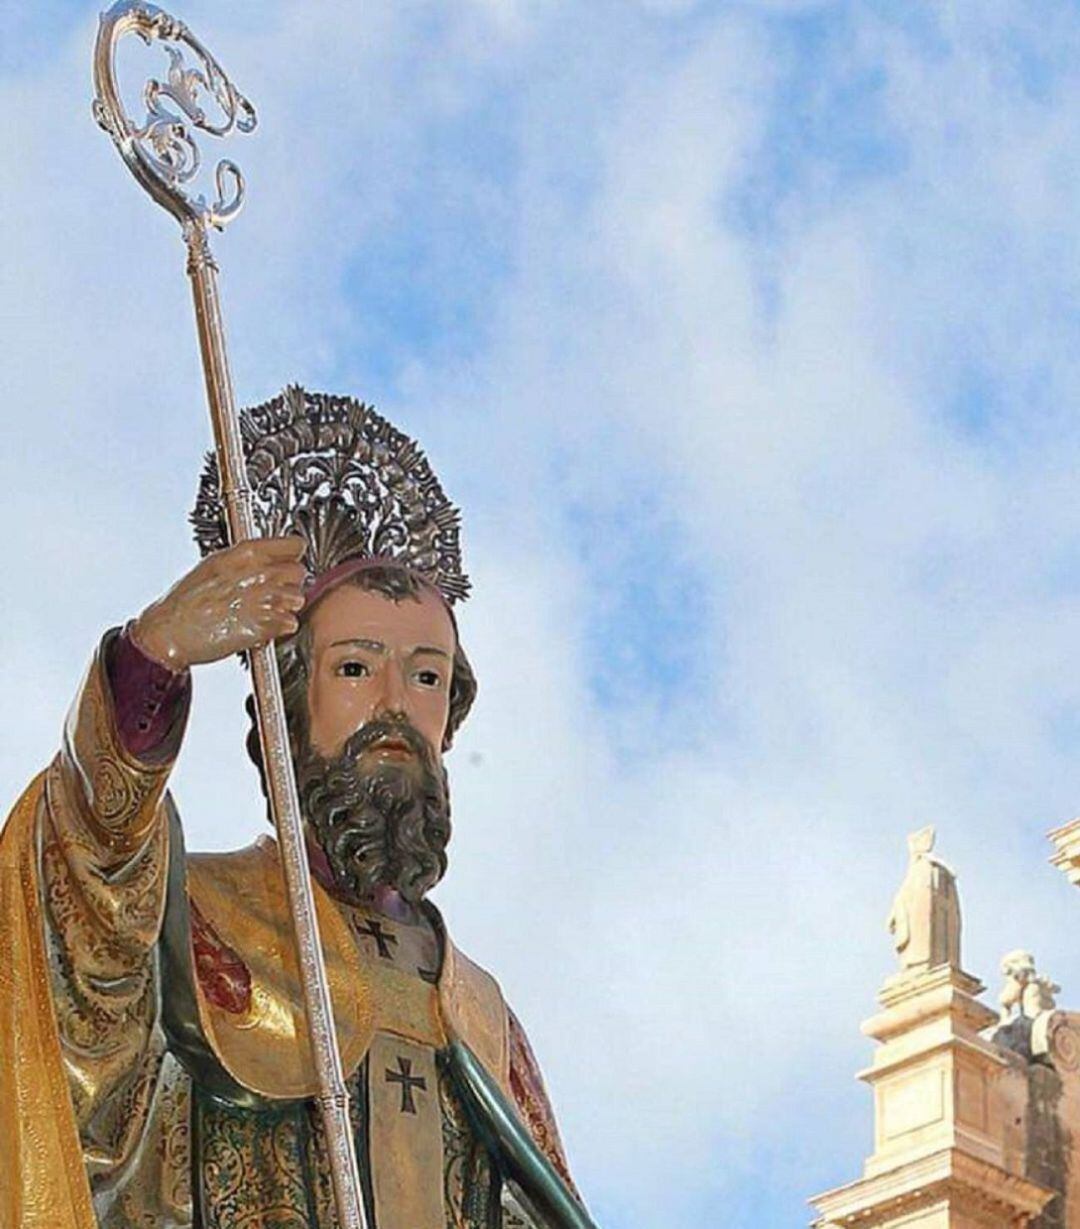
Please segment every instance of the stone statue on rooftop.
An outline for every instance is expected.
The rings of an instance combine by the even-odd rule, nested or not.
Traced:
[[[893,938],[902,974],[912,974],[943,966],[959,969],[961,920],[956,878],[953,872],[932,856],[935,839],[935,828],[928,826],[908,836],[910,860],[906,875],[894,899],[886,925]]]

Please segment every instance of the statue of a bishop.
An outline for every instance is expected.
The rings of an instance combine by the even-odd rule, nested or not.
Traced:
[[[0,1225],[28,1229],[329,1229],[336,1225],[288,910],[275,841],[267,836],[232,854],[188,854],[167,782],[182,745],[194,667],[275,640],[340,1051],[347,1079],[366,1215],[371,1229],[474,1229],[558,1223],[539,1209],[576,1199],[548,1100],[525,1034],[491,976],[458,951],[427,893],[446,871],[450,811],[443,757],[473,701],[476,687],[451,607],[469,588],[460,563],[457,516],[416,445],[355,400],[290,390],[242,416],[247,466],[262,539],[227,548],[216,466],[208,461],[193,519],[204,560],[128,624],[105,633],[70,711],[59,753],[15,806],[0,843]],[[262,769],[255,730],[248,750]]]

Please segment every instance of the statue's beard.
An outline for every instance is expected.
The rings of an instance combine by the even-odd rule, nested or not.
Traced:
[[[441,878],[447,867],[446,847],[450,836],[450,808],[446,776],[425,739],[405,720],[380,720],[366,724],[349,739],[339,757],[326,760],[308,747],[297,763],[297,781],[302,810],[326,858],[338,890],[350,900],[368,901],[380,885],[393,888],[414,906]],[[400,739],[412,749],[414,757],[403,761],[380,760],[371,747],[382,738]]]

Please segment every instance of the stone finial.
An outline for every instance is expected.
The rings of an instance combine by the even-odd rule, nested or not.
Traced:
[[[892,935],[902,974],[908,975],[943,966],[960,970],[960,944],[961,918],[955,874],[931,855],[935,840],[935,828],[929,826],[908,835],[909,863],[906,875],[894,899],[886,926]]]

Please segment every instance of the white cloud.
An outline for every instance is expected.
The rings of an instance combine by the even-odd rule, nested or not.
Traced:
[[[801,1197],[854,1174],[870,1136],[870,1106],[848,1078],[866,1059],[856,1027],[890,961],[881,922],[904,862],[904,832],[931,820],[961,878],[971,967],[991,976],[1001,950],[1028,943],[1071,993],[1080,971],[1066,938],[1077,902],[1046,864],[1042,830],[1070,815],[1077,795],[1076,560],[1075,293],[1076,75],[1063,52],[1078,36],[1064,5],[1035,21],[1006,6],[952,5],[935,28],[827,6],[676,8],[666,23],[623,6],[397,5],[273,7],[198,5],[184,12],[260,106],[263,132],[249,143],[250,207],[219,247],[240,396],[260,400],[288,380],[344,383],[421,435],[453,495],[462,500],[476,596],[461,618],[482,698],[454,753],[455,857],[440,897],[460,941],[498,971],[544,1057],[584,1186],[619,1224],[694,1224],[722,1196],[729,1224],[754,1224],[761,1165],[784,1159],[784,1220],[799,1223]],[[3,83],[5,180],[4,389],[13,444],[2,460],[11,578],[3,635],[12,712],[0,748],[9,795],[50,751],[63,707],[99,629],[132,613],[189,564],[184,514],[206,438],[179,239],[135,189],[87,115],[88,25],[46,64]],[[608,713],[588,684],[600,628],[643,532],[645,495],[665,526],[658,554],[704,595],[685,687]],[[195,720],[176,782],[193,845],[233,844],[259,829],[259,800],[241,749],[243,680],[229,663],[199,677]],[[400,281],[440,324],[426,336],[381,321],[354,295],[392,239],[434,233],[432,269],[405,253]],[[839,147],[844,105],[891,157]],[[957,397],[971,372],[990,401],[986,421],[964,420]],[[574,540],[597,523],[612,537],[599,557]],[[373,380],[373,352],[386,336],[396,358]],[[815,88],[791,91],[803,55]],[[656,616],[655,639],[689,634]],[[830,22],[811,52],[806,21]],[[439,335],[459,315],[460,349]]]

